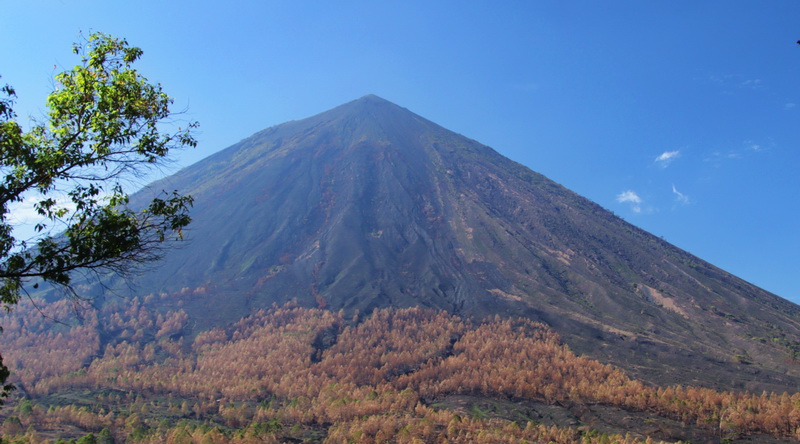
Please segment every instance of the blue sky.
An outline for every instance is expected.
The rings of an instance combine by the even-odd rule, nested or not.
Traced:
[[[289,120],[304,118],[373,92],[450,129],[474,139],[593,200],[631,222],[724,269],[785,298],[800,303],[800,180],[797,173],[800,152],[800,7],[798,1],[520,1],[516,2],[442,1],[316,1],[164,1],[0,0],[0,82],[13,85],[19,96],[16,109],[20,117],[42,116],[54,73],[78,62],[69,50],[80,32],[100,31],[123,37],[146,52],[138,67],[152,81],[160,82],[189,119],[201,121],[200,147],[177,156],[177,165],[188,165],[259,130]]]

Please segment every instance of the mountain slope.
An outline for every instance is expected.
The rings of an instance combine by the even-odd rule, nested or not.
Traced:
[[[164,261],[136,281],[137,292],[184,292],[179,305],[188,313],[197,332],[235,320],[258,309],[296,299],[301,305],[366,312],[381,307],[426,306],[470,316],[521,315],[550,324],[577,351],[621,366],[635,376],[651,382],[694,384],[732,389],[796,390],[800,379],[800,307],[745,282],[629,224],[590,201],[488,148],[375,96],[367,96],[313,117],[268,128],[152,186],[156,189],[179,189],[196,197],[188,245],[168,253]]]

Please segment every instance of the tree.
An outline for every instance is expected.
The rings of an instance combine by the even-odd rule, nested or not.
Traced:
[[[75,271],[128,273],[138,265],[161,258],[167,241],[182,239],[182,230],[190,221],[191,197],[164,191],[139,210],[128,208],[129,199],[122,187],[163,160],[175,148],[197,146],[193,134],[196,121],[175,129],[170,108],[173,101],[158,84],[151,84],[131,66],[143,55],[140,48],[130,46],[126,40],[95,32],[72,47],[82,63],[55,76],[56,87],[47,99],[48,115],[45,122],[34,121],[26,132],[18,122],[13,110],[15,91],[7,85],[0,88],[0,304],[9,311],[25,292],[25,285],[44,281],[75,293],[70,285]],[[13,232],[12,211],[24,201],[31,202],[41,219],[35,227],[38,235],[30,239],[18,239]],[[7,371],[0,358],[0,384],[5,382]],[[10,386],[5,386],[0,397],[6,397]]]

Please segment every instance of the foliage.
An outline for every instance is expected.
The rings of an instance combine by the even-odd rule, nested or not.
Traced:
[[[179,296],[164,294],[106,306],[85,318],[84,324],[56,331],[39,317],[29,302],[1,321],[15,327],[8,335],[14,346],[9,356],[17,383],[32,400],[20,400],[8,414],[7,434],[14,436],[32,428],[42,434],[72,426],[85,435],[107,428],[119,441],[136,435],[141,442],[274,442],[311,440],[317,442],[558,442],[648,442],[667,423],[698,430],[701,437],[720,439],[750,434],[767,434],[786,439],[800,439],[800,395],[719,392],[695,387],[651,387],[632,379],[618,369],[572,353],[547,326],[527,320],[493,318],[477,324],[440,311],[418,309],[379,310],[357,323],[346,319],[344,313],[287,306],[257,313],[230,326],[200,333],[190,342],[188,322],[170,329],[174,333],[156,339],[158,331],[184,317],[181,311],[159,312]],[[531,401],[577,412],[598,404],[624,410],[623,417],[645,416],[641,431],[621,423],[632,435],[612,435],[613,430],[580,429],[557,423],[540,423],[542,416],[527,414]],[[496,409],[452,401],[460,399],[492,400],[499,405],[521,405],[512,418]],[[68,305],[61,301],[41,306],[50,317],[68,315]],[[75,350],[76,359],[66,359],[59,349]]]
[[[170,124],[172,100],[158,84],[151,84],[131,66],[142,56],[142,50],[128,45],[127,41],[96,32],[72,47],[82,63],[55,76],[56,87],[47,100],[48,114],[46,122],[33,122],[27,132],[17,121],[13,109],[15,90],[7,85],[1,88],[0,109],[0,303],[8,310],[18,303],[28,282],[41,280],[70,290],[74,271],[129,273],[134,265],[159,259],[166,241],[182,238],[181,230],[191,221],[187,213],[193,198],[164,191],[138,211],[128,208],[129,198],[123,188],[124,184],[141,176],[176,148],[197,145],[192,133],[196,122],[171,132],[164,129]],[[41,218],[35,228],[38,234],[32,239],[18,239],[13,231],[14,210],[27,201]],[[0,372],[0,382],[5,379],[4,367]]]

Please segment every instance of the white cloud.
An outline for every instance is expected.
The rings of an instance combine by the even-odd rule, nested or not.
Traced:
[[[742,159],[758,153],[769,151],[774,144],[770,143],[765,144],[756,142],[749,140],[743,140],[741,147],[730,149],[726,151],[712,151],[708,157],[704,159],[707,162],[711,162],[718,163],[722,161],[729,160]]]
[[[35,205],[46,197],[38,194],[29,194],[20,202],[11,203],[9,206],[9,212],[7,215],[7,221],[13,228],[13,234],[18,239],[32,240],[50,232],[51,230],[60,231],[66,227],[62,222],[54,222],[39,214]],[[64,208],[70,212],[75,211],[76,206],[66,194],[56,191],[47,196],[55,199],[57,208]],[[45,226],[45,231],[42,233],[36,232],[35,225],[42,222]]]
[[[43,218],[38,213],[34,206],[41,199],[37,196],[27,196],[22,202],[10,203],[9,208],[8,220],[12,225],[25,224],[31,224]]]
[[[790,110],[795,108],[797,106],[796,103],[790,102],[789,102],[785,104],[784,107],[786,110]]]
[[[739,86],[742,88],[756,89],[760,89],[763,88],[763,84],[761,79],[748,79],[741,82],[740,82]]]
[[[619,194],[618,194],[616,198],[618,202],[623,203],[629,202],[638,204],[642,202],[642,200],[635,191],[631,190],[627,190]]]
[[[631,203],[631,209],[636,213],[641,213],[641,204],[643,201],[634,190],[627,190],[615,196],[618,203]]]
[[[727,95],[737,94],[737,91],[744,91],[748,90],[761,92],[767,89],[766,83],[762,79],[756,78],[747,78],[738,74],[709,74],[706,80],[717,85],[721,88],[721,93]]]
[[[675,195],[678,202],[685,205],[690,203],[690,200],[688,196],[684,194],[677,190],[676,186],[673,183],[672,187],[672,191]]]
[[[667,151],[656,157],[655,162],[661,166],[662,168],[666,168],[668,166],[676,159],[681,155],[679,149],[674,151]]]

